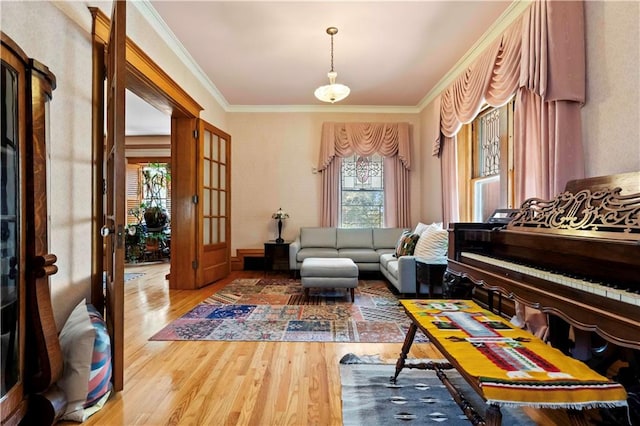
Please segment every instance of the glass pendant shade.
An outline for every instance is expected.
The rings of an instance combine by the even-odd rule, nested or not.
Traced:
[[[322,86],[317,88],[314,93],[315,97],[321,101],[326,102],[334,103],[342,100],[346,98],[350,93],[350,88],[346,85],[335,83],[335,80],[337,76],[336,72],[333,71],[328,73],[330,84]]]

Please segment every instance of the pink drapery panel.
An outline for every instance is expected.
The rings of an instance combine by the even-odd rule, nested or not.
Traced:
[[[409,177],[409,170],[405,168],[398,156],[384,158],[385,184],[384,198],[385,206],[395,206],[395,208],[385,208],[385,224],[390,227],[411,227],[410,208]]]
[[[320,155],[318,169],[323,175],[323,190],[321,226],[337,226],[338,218],[338,204],[340,167],[336,166],[336,158],[346,157],[355,153],[359,155],[368,156],[377,153],[385,158],[385,168],[387,165],[386,158],[398,159],[392,168],[393,174],[386,173],[385,196],[385,202],[391,203],[386,205],[395,211],[385,213],[385,224],[390,227],[401,226],[410,226],[410,219],[407,214],[410,210],[409,199],[409,182],[408,175],[411,163],[409,123],[324,123],[322,129]]]
[[[522,55],[520,71],[520,88],[516,96],[515,113],[516,132],[514,141],[515,157],[515,198],[518,205],[530,196],[548,199],[563,191],[567,181],[584,177],[584,155],[582,141],[580,109],[585,100],[585,57],[584,6],[582,2],[568,2],[540,1],[533,4],[524,14],[522,37]]]
[[[544,102],[540,96],[521,87],[516,98],[515,118],[516,134],[514,160],[516,170],[515,179],[515,198],[517,206],[528,198],[534,197],[549,199],[562,192],[568,180],[584,177],[584,156],[581,141],[581,127],[580,104],[570,101],[560,101]],[[576,141],[573,144],[566,141]]]
[[[443,209],[443,226],[446,228],[451,223],[459,221],[459,213],[457,181],[456,136],[450,137],[444,136],[443,145],[441,153],[441,170]]]
[[[340,180],[341,158],[337,157],[322,172],[322,197],[321,206],[322,210],[321,217],[321,226],[326,227],[338,227],[338,211],[339,205],[338,203],[340,191]]]

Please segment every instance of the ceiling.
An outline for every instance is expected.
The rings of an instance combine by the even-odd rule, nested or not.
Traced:
[[[190,66],[208,80],[208,85],[226,110],[260,108],[311,108],[325,104],[314,98],[313,92],[318,86],[328,84],[327,72],[330,68],[330,37],[326,32],[326,27],[335,26],[339,31],[334,37],[334,67],[338,74],[337,81],[352,88],[350,96],[338,104],[342,106],[384,108],[417,107],[429,93],[511,5],[510,1],[301,1],[179,1],[151,0],[146,3],[149,14],[158,22],[154,26],[172,34],[193,62]]]

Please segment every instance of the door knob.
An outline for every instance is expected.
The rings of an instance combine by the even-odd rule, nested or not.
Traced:
[[[110,228],[106,225],[102,227],[100,231],[101,236],[106,237],[113,233],[114,233],[114,228]]]

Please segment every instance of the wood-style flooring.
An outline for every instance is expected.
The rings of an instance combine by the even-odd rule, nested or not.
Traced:
[[[234,273],[226,279],[200,290],[169,290],[165,276],[169,271],[169,264],[129,267],[126,272],[145,272],[141,278],[125,283],[125,367],[124,390],[111,397],[102,410],[86,420],[85,425],[342,425],[339,359],[348,352],[363,355],[377,354],[390,362],[395,362],[402,344],[242,342],[178,341],[148,341],[150,337],[171,321],[181,316],[201,301],[235,278],[261,276],[260,272],[243,271]],[[530,414],[540,425],[564,424],[567,418],[556,410],[530,410]],[[443,358],[431,344],[413,344],[410,356],[424,358]]]

